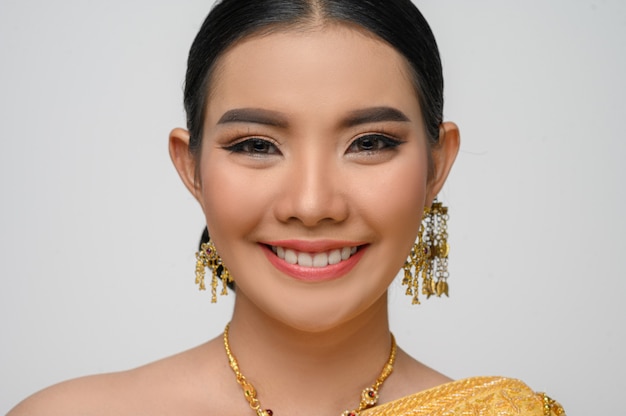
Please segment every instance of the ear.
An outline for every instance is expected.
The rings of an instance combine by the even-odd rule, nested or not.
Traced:
[[[452,122],[445,122],[440,125],[439,143],[432,148],[432,158],[434,166],[433,175],[429,182],[428,197],[428,206],[441,190],[446,180],[458,153],[460,145],[460,134],[458,126]]]
[[[172,161],[180,177],[187,188],[200,203],[200,184],[196,179],[196,162],[195,157],[189,152],[189,144],[190,136],[187,130],[180,128],[174,128],[169,135],[169,153]]]

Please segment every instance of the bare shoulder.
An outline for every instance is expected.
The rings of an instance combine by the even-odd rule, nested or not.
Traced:
[[[107,398],[115,395],[115,390],[125,391],[121,387],[124,377],[119,373],[90,376],[67,381],[54,385],[36,393],[19,404],[9,412],[7,416],[40,416],[62,414],[66,415],[83,414],[90,414],[97,415],[106,413],[107,409],[101,407],[106,405]],[[119,396],[119,402],[125,399]]]
[[[134,415],[168,415],[187,414],[191,415],[212,414],[215,406],[219,406],[220,388],[220,372],[229,369],[221,365],[224,361],[221,355],[215,358],[212,341],[198,347],[135,369],[121,372],[83,377],[57,384],[34,394],[16,406],[7,416],[37,416],[58,415],[75,416]]]

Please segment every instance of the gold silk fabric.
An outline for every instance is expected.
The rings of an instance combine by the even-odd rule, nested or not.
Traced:
[[[534,416],[564,416],[565,412],[559,404],[542,393],[536,393],[525,384],[518,380],[499,377],[475,377],[444,384],[361,412],[361,416],[495,416],[523,415]]]

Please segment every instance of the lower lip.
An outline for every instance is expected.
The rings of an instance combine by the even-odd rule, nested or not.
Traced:
[[[260,244],[264,253],[272,265],[282,272],[289,276],[298,280],[309,282],[319,282],[331,280],[339,278],[348,273],[361,259],[367,247],[363,246],[353,255],[348,259],[333,265],[328,265],[324,267],[305,267],[295,264],[291,264],[280,258],[266,245]]]

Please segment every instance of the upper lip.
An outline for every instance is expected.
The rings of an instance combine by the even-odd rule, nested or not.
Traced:
[[[346,247],[357,247],[365,244],[365,242],[346,240],[332,240],[328,239],[324,240],[315,240],[311,241],[305,240],[290,239],[288,240],[282,240],[264,241],[260,243],[270,246],[281,247],[301,252],[315,253],[328,251],[336,249],[340,249]]]

